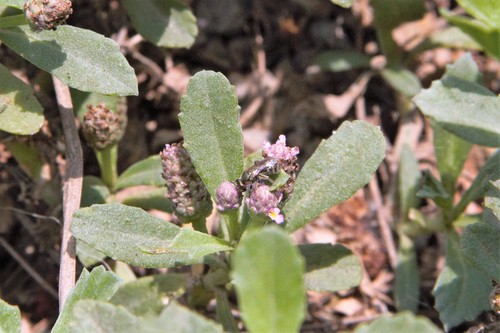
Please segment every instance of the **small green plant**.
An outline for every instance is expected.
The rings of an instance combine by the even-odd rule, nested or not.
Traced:
[[[134,185],[153,185],[159,189],[167,182],[167,198],[162,198],[183,224],[191,222],[196,232],[155,218],[140,209],[117,203],[95,204],[76,213],[72,225],[74,236],[81,242],[112,258],[135,266],[164,268],[205,263],[209,271],[197,276],[193,286],[199,295],[189,305],[215,297],[217,301],[217,318],[226,331],[236,331],[227,297],[235,288],[245,324],[249,330],[257,332],[297,331],[305,315],[305,289],[338,291],[360,283],[361,269],[357,258],[343,245],[317,244],[294,246],[286,235],[302,227],[332,205],[342,202],[367,183],[383,158],[385,150],[385,141],[377,128],[364,122],[347,122],[327,140],[323,142],[297,176],[297,147],[286,147],[284,135],[274,144],[265,144],[260,158],[256,153],[245,166],[238,105],[234,89],[223,75],[204,70],[192,77],[181,103],[180,121],[184,136],[184,144],[165,146],[161,158],[151,157],[132,166],[117,178],[114,190]],[[140,313],[130,308],[132,299],[120,297],[121,301],[116,303],[113,296],[94,303],[87,301],[77,303],[75,313],[81,312],[88,320],[72,319],[70,326],[83,328],[91,322],[100,322],[105,318],[96,313],[97,317],[88,312],[93,307],[103,307],[113,311],[124,311],[116,305],[125,306],[134,320],[141,321]],[[207,234],[206,219],[213,208],[210,197],[214,199],[221,216],[217,237]],[[144,311],[155,313],[155,320],[160,322],[168,317],[162,308],[148,308],[149,298],[140,308]],[[167,274],[154,279],[180,279],[179,288],[188,288],[186,275]],[[140,204],[144,207],[151,207],[157,199],[145,195]],[[147,292],[155,299],[159,299],[164,291],[155,288]],[[137,287],[141,279],[128,284],[123,284],[118,291]],[[280,226],[264,227],[278,222]]]

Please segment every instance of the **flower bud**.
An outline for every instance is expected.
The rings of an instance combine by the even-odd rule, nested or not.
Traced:
[[[70,0],[31,0],[25,3],[24,8],[25,14],[31,28],[36,31],[55,29],[58,25],[63,24],[72,12],[72,5]]]
[[[246,203],[251,213],[262,217],[266,216],[279,223],[283,222],[283,215],[279,214],[279,210],[278,206],[281,200],[281,196],[271,192],[269,186],[265,185],[259,184],[252,190],[249,196],[246,200]]]
[[[95,149],[99,150],[103,150],[108,147],[117,143],[123,136],[123,127],[122,123],[116,114],[111,111],[103,102],[95,106],[88,105],[88,111],[84,114],[83,119],[82,128],[83,134],[88,144]]]
[[[241,192],[235,184],[229,181],[225,181],[219,186],[216,191],[216,195],[217,209],[222,212],[230,210],[234,210],[238,208],[241,204],[242,196]]]
[[[160,154],[162,161],[162,168],[163,170],[162,177],[166,180],[167,192],[166,196],[172,201],[175,213],[182,222],[190,222],[207,217],[212,212],[212,202],[209,192],[196,171],[189,155],[182,143],[169,145],[168,143]]]

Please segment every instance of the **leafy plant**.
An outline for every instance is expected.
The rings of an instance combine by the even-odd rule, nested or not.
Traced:
[[[500,146],[500,131],[490,124],[500,121],[500,99],[480,85],[481,76],[471,56],[467,54],[454,64],[449,66],[444,76],[413,99],[422,112],[432,120],[435,148],[440,180],[434,178],[430,173],[420,176],[417,163],[410,150],[403,150],[400,167],[400,203],[402,220],[400,224],[400,253],[396,281],[396,297],[398,309],[416,311],[418,304],[418,282],[414,238],[430,232],[442,232],[446,239],[446,263],[437,280],[433,291],[436,301],[435,306],[447,331],[465,321],[474,320],[481,312],[489,309],[489,299],[492,288],[491,280],[498,282],[500,272],[496,259],[499,250],[500,224],[498,218],[498,207],[491,203],[496,201],[497,192],[491,192],[485,200],[486,206],[482,217],[472,218],[461,237],[457,231],[463,226],[459,222],[465,218],[462,214],[469,202],[482,198],[488,190],[495,191],[494,182],[500,178],[500,154],[496,151],[484,165],[470,187],[457,203],[453,200],[456,189],[456,182],[471,147],[469,142],[496,147]],[[432,199],[441,210],[435,219],[427,219],[416,210],[420,198]]]

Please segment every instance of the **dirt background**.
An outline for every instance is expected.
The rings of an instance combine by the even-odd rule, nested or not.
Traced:
[[[390,228],[398,220],[395,186],[400,145],[403,141],[411,143],[422,169],[436,170],[430,125],[417,110],[411,109],[405,117],[400,114],[400,98],[382,78],[365,70],[353,70],[340,73],[321,72],[312,65],[315,55],[328,50],[356,50],[376,57],[372,65],[376,67],[383,63],[373,25],[373,12],[367,0],[356,1],[352,9],[344,9],[324,0],[298,0],[248,1],[242,0],[188,1],[197,18],[200,31],[194,46],[187,50],[161,49],[145,41],[135,32],[119,1],[74,0],[74,13],[67,23],[101,33],[116,40],[137,73],[140,96],[127,98],[129,120],[125,135],[119,146],[119,171],[148,156],[159,152],[164,144],[179,141],[182,137],[178,121],[179,102],[190,76],[202,69],[221,71],[235,85],[240,104],[246,152],[254,151],[266,140],[276,140],[279,134],[286,134],[290,146],[299,146],[301,164],[311,155],[321,139],[326,138],[345,120],[362,119],[381,127],[387,139],[387,156],[371,183],[345,202],[330,209],[293,236],[298,243],[340,242],[353,250],[363,261],[365,276],[359,287],[336,293],[308,292],[308,312],[302,332],[334,332],[351,329],[358,324],[395,309],[393,300],[394,264],[391,254],[398,245],[394,234],[384,235],[383,228]],[[39,133],[31,137],[0,136],[0,297],[10,303],[20,305],[23,317],[23,332],[47,332],[57,316],[57,288],[61,219],[62,214],[59,170],[64,167],[64,142],[49,76],[1,45],[0,59],[13,73],[33,86],[44,108],[47,121]],[[418,239],[417,244],[421,290],[419,313],[440,325],[431,293],[433,285],[443,263],[443,241],[438,235],[428,235]],[[407,65],[420,79],[425,88],[442,75],[446,64],[454,62],[465,51],[439,48],[421,53],[407,61]],[[6,143],[16,140],[27,142],[40,153],[44,165],[42,180],[34,181],[27,170],[19,165],[6,148]],[[418,31],[425,34],[447,26],[437,15],[437,5],[456,10],[456,3],[448,0],[426,1],[427,20],[398,29],[402,37]],[[459,192],[467,188],[491,151],[475,146],[459,180]],[[498,94],[500,90],[500,65],[475,51],[474,57],[484,74],[487,87]],[[99,175],[99,170],[93,152],[84,146],[85,175]],[[451,332],[463,332],[491,320],[491,314],[486,313],[476,322],[462,325]],[[431,216],[437,210],[430,202],[422,201],[421,211]],[[481,212],[481,202],[468,206],[468,212]],[[405,37],[398,39],[402,47],[407,47]],[[30,269],[42,278],[37,282]]]

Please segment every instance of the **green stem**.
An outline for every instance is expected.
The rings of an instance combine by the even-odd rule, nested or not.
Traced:
[[[224,331],[234,333],[239,332],[237,325],[231,312],[231,309],[226,290],[221,288],[215,288],[216,302],[217,302],[216,311],[217,320],[223,325]]]
[[[0,18],[0,28],[10,28],[18,26],[27,24],[28,23],[25,15],[23,14],[19,14],[17,15],[13,15],[5,17]]]
[[[221,214],[222,218],[223,227],[224,233],[224,235],[229,242],[231,243],[237,239],[239,230],[238,215],[238,210],[230,210],[232,211],[225,212]]]
[[[103,150],[95,150],[96,155],[99,165],[101,172],[101,177],[105,184],[111,189],[113,188],[116,182],[118,177],[117,170],[117,145],[115,144]]]

